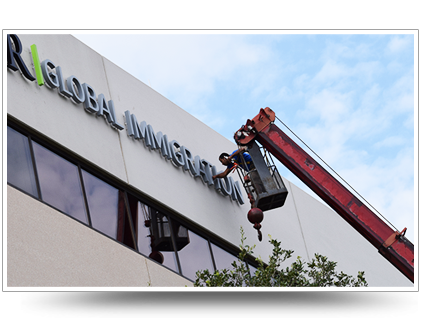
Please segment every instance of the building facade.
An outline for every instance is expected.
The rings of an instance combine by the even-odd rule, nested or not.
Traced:
[[[408,287],[414,285],[379,254],[376,249],[332,210],[291,183],[283,179],[289,194],[283,207],[266,212],[262,227],[263,241],[258,243],[257,233],[247,219],[250,204],[235,174],[225,179],[212,180],[212,176],[223,169],[217,158],[222,151],[232,152],[237,146],[185,111],[72,36],[68,35],[28,35],[9,36],[12,53],[8,62],[7,85],[7,287],[108,287],[192,286],[197,270],[230,268],[230,264],[236,257],[240,240],[240,226],[244,229],[248,245],[256,244],[254,255],[265,260],[271,253],[268,234],[282,242],[283,248],[295,250],[294,255],[309,261],[317,252],[338,263],[337,269],[353,275],[364,270],[369,286]],[[255,264],[250,258],[249,266],[252,271]]]

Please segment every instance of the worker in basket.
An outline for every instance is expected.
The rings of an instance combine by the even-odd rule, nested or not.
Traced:
[[[213,176],[213,181],[217,178],[225,178],[230,172],[235,170],[239,166],[246,171],[246,175],[244,176],[244,180],[245,184],[250,182],[258,194],[265,192],[266,190],[263,183],[258,174],[255,170],[255,166],[249,153],[245,152],[246,147],[242,147],[234,151],[230,156],[228,153],[222,153],[219,157],[220,162],[227,167],[225,171]],[[249,189],[248,190],[245,185],[248,194],[248,198],[250,199],[253,205],[253,198]]]
[[[227,167],[223,172],[213,176],[213,181],[217,178],[224,178],[233,170],[238,166],[239,166],[247,172],[255,168],[253,164],[252,160],[250,156],[247,152],[243,152],[247,149],[244,146],[232,152],[231,156],[226,152],[220,154],[219,159],[220,162]],[[244,179],[248,182],[249,178],[247,174]]]

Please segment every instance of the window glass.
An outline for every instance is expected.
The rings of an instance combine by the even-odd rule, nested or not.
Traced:
[[[114,187],[83,170],[82,170],[84,185],[91,219],[92,227],[115,239],[117,238],[119,211],[118,213],[119,197],[119,190]],[[120,214],[121,219],[124,220],[124,203],[123,208]]]
[[[78,167],[42,146],[33,141],[33,146],[37,169],[41,191],[42,200],[69,215],[87,224],[87,219],[84,201],[80,181]]]
[[[146,205],[140,202],[135,198],[128,196],[131,213],[136,232],[135,232],[138,249],[140,253],[177,272],[179,271],[172,241],[170,228],[168,218],[153,208]]]
[[[215,263],[218,270],[227,269],[232,270],[233,268],[232,264],[233,262],[238,260],[239,259],[235,256],[212,243],[211,242],[211,246],[214,258]]]
[[[38,198],[33,165],[29,147],[29,142],[27,137],[8,127],[7,130],[7,182]]]
[[[196,271],[207,269],[211,272],[214,272],[208,241],[193,232],[189,230],[173,219],[172,218],[174,233],[175,231],[175,239],[178,250],[178,255],[183,275],[192,280],[196,280]]]

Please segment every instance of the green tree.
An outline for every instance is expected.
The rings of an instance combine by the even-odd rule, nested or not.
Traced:
[[[196,273],[196,280],[193,286],[200,287],[274,287],[324,287],[329,286],[344,287],[348,286],[353,287],[368,286],[364,276],[364,272],[359,272],[356,278],[348,275],[342,272],[338,273],[335,270],[337,263],[329,260],[324,256],[316,254],[312,261],[308,263],[303,262],[299,256],[290,266],[282,268],[282,263],[292,257],[293,251],[282,249],[278,240],[270,238],[269,242],[274,246],[267,265],[259,258],[256,259],[258,266],[254,274],[250,274],[248,268],[245,263],[245,259],[252,254],[256,245],[252,246],[245,245],[246,238],[242,226],[241,228],[241,239],[240,252],[238,256],[238,260],[231,264],[233,269],[228,269],[216,270],[213,274],[207,270],[201,270]]]

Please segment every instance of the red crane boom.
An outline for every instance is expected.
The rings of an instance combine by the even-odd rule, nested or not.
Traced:
[[[414,246],[404,235],[406,228],[401,232],[395,231],[391,228],[355,196],[280,129],[274,123],[276,114],[268,107],[260,110],[259,114],[239,129],[234,137],[238,145],[250,145],[254,140],[258,142],[311,189],[376,248],[389,261],[410,280],[414,283]]]

